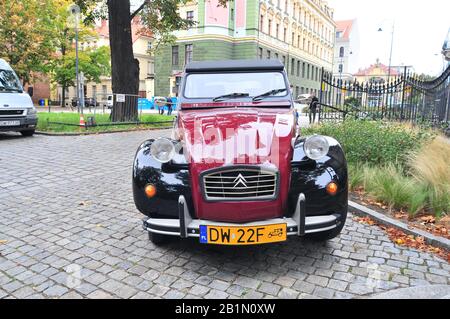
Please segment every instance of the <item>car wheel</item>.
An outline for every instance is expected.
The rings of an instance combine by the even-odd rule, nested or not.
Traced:
[[[29,137],[33,136],[35,132],[35,130],[28,130],[26,131],[21,131],[22,136]]]
[[[153,244],[158,245],[162,245],[168,242],[169,240],[169,236],[153,233],[152,232],[148,232],[148,235],[149,239]]]

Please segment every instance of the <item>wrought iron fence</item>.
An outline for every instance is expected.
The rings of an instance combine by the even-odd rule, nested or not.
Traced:
[[[435,125],[448,125],[450,121],[450,65],[440,76],[432,80],[426,80],[419,76],[408,71],[406,67],[401,75],[386,83],[382,81],[375,81],[360,83],[356,81],[343,81],[322,69],[321,76],[321,89],[318,96],[320,105],[319,116],[319,121],[340,121],[350,117],[370,119],[380,119],[396,121],[425,122]]]

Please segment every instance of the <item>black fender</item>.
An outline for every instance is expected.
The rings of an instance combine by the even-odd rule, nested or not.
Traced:
[[[341,215],[344,220],[347,214],[348,206],[348,170],[346,158],[342,147],[334,138],[326,137],[330,146],[328,154],[319,160],[312,160],[307,157],[304,151],[304,143],[307,137],[300,137],[295,141],[294,146],[293,159],[291,165],[291,180],[287,215],[290,217],[294,213],[298,198],[298,194],[303,193],[306,198],[306,215],[311,216],[328,215],[332,213]],[[326,188],[330,182],[335,182],[338,186],[338,191],[336,195],[332,196],[327,193]]]
[[[188,165],[185,160],[183,154],[177,154],[173,160],[167,163],[162,163],[154,159],[150,152],[150,148],[154,140],[151,139],[144,142],[140,145],[136,153],[133,166],[132,183],[134,201],[138,210],[145,215],[154,218],[169,218],[178,219],[179,215],[178,208],[178,202],[180,194],[184,196],[188,205],[189,211],[193,212],[191,189],[191,184]],[[145,193],[145,186],[152,183],[156,188],[156,195],[152,198],[148,198]]]

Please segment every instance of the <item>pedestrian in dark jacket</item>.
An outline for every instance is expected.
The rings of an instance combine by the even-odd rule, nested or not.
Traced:
[[[167,101],[166,105],[168,109],[168,115],[171,115],[172,113],[172,101],[171,97],[167,97],[166,100]]]
[[[311,102],[309,106],[309,123],[312,124],[315,122],[317,110],[319,106],[319,101],[317,97],[316,96],[312,96],[312,98]]]

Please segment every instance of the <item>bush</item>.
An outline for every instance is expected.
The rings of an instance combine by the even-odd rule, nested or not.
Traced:
[[[431,131],[415,129],[408,127],[404,125],[388,123],[380,121],[347,120],[343,123],[328,123],[305,130],[303,134],[319,134],[331,136],[337,139],[341,144],[345,150],[348,162],[355,165],[364,164],[378,165],[395,164],[403,168],[407,167],[407,155],[416,150],[425,142],[430,140],[433,135]]]

